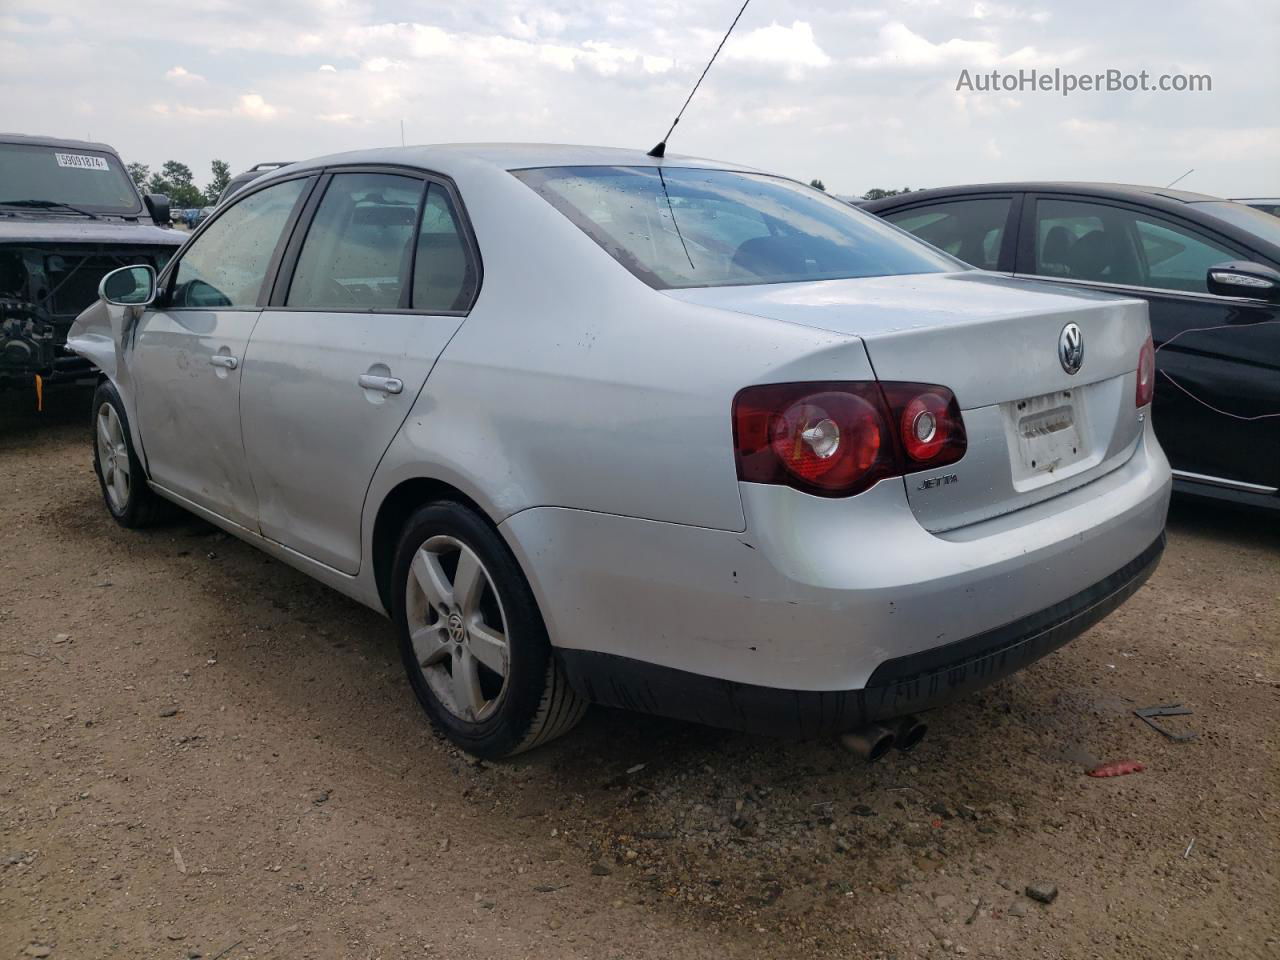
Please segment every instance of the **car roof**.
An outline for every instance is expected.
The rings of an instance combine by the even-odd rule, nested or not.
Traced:
[[[1221,216],[1221,206],[1244,206],[1233,201],[1210,195],[1159,187],[1103,182],[1028,181],[963,185],[933,188],[860,203],[861,210],[880,215],[918,204],[968,196],[1013,193],[1057,194],[1133,202],[1199,223],[1274,260],[1280,260],[1280,247],[1270,239]]]
[[[1216,196],[1162,187],[1108,182],[1064,181],[1024,181],[969,184],[934,188],[863,202],[862,206],[869,210],[926,200],[948,195],[1017,192],[1083,194],[1121,199],[1140,199],[1160,205],[1167,204],[1209,202],[1223,200]]]
[[[33,135],[0,132],[0,143],[22,144],[72,149],[90,150],[118,155],[116,149],[105,143],[82,140]]]
[[[329,165],[369,163],[401,165],[448,172],[450,167],[477,164],[503,170],[556,166],[690,166],[720,169],[753,170],[743,164],[730,164],[698,157],[670,154],[663,158],[654,158],[641,149],[543,143],[453,143],[447,144],[379,148],[340,153],[297,163],[282,169],[292,171]],[[270,171],[266,174],[273,177],[281,171]]]

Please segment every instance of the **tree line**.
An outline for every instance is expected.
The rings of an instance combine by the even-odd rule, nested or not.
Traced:
[[[193,172],[189,166],[177,161],[166,161],[159,171],[152,172],[148,165],[136,162],[127,164],[127,169],[134,182],[142,192],[162,194],[167,196],[173,208],[190,208],[215,205],[231,177],[229,163],[214,158],[211,162],[211,178],[208,184],[202,189],[195,184]]]
[[[913,192],[913,188],[907,187],[899,189],[872,188],[861,196],[861,200],[876,200],[884,198]],[[818,179],[814,179],[809,182],[810,187],[826,192],[826,187],[822,180]]]

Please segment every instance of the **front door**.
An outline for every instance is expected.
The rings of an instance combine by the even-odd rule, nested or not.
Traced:
[[[260,312],[260,298],[276,251],[282,247],[285,229],[308,181],[296,178],[248,195],[218,215],[183,252],[171,272],[159,305],[141,317],[130,362],[135,381],[138,434],[152,482],[239,525],[256,530],[256,506],[241,439],[239,410],[242,364],[250,335]]]
[[[476,293],[478,264],[447,185],[398,172],[334,172],[317,189],[323,191],[302,241],[290,248],[272,299],[253,332],[243,372],[241,419],[245,446],[258,505],[260,527],[264,536],[347,574],[359,572],[362,508],[374,470],[410,411],[436,359],[459,326]]]
[[[1152,415],[1156,433],[1177,475],[1262,493],[1274,492],[1280,483],[1280,381],[1280,322],[1280,310],[1275,305],[1212,295],[1207,291],[1207,268],[1226,261],[1256,259],[1195,225],[1144,208],[1059,196],[1027,197],[1018,260],[1018,273],[1079,283],[1148,301],[1158,371]]]

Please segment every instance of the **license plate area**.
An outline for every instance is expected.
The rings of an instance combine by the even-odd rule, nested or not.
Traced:
[[[1002,404],[1015,488],[1025,489],[1053,481],[1064,470],[1089,456],[1087,423],[1085,416],[1086,407],[1078,390],[1066,390]]]

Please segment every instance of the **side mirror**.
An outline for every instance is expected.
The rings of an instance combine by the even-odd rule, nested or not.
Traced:
[[[133,265],[119,268],[105,275],[99,285],[99,296],[108,303],[120,306],[146,306],[151,304],[156,297],[157,277],[154,268],[148,265]]]
[[[1280,271],[1259,263],[1243,261],[1229,261],[1210,267],[1207,273],[1207,288],[1209,293],[1227,297],[1260,299],[1272,302],[1280,302]]]
[[[167,225],[172,223],[169,198],[161,194],[145,194],[144,199],[145,204],[152,219],[158,224]]]

